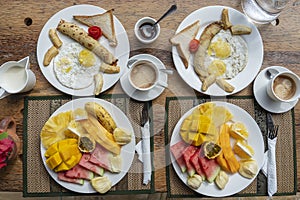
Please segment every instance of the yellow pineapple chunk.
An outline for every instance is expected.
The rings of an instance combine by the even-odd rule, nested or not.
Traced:
[[[248,159],[252,158],[253,154],[254,156],[254,151],[252,147],[245,142],[245,140],[237,140],[233,148],[234,153],[236,154],[241,158]]]
[[[238,140],[245,140],[247,139],[249,134],[247,130],[247,129],[243,123],[239,122],[236,122],[232,124],[230,128],[230,136]]]
[[[47,149],[53,144],[61,140],[65,139],[65,132],[69,123],[73,118],[73,116],[72,111],[67,111],[58,114],[48,119],[41,131],[40,135],[43,146]]]

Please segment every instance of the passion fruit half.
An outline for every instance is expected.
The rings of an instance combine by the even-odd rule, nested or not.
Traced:
[[[209,159],[213,159],[220,155],[220,154],[222,150],[222,149],[219,145],[215,143],[210,141],[211,142],[205,142],[203,145],[204,152],[205,156]]]

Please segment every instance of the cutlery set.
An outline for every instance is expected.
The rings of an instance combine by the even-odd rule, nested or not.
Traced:
[[[262,172],[266,175],[268,187],[267,190],[269,196],[272,196],[276,193],[277,189],[277,185],[276,164],[276,145],[279,126],[274,124],[271,114],[268,111],[267,116],[267,141],[268,149],[265,153],[265,162],[262,168]]]

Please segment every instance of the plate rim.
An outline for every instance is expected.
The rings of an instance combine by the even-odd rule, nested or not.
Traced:
[[[259,127],[256,122],[253,118],[247,111],[240,107],[232,103],[220,101],[211,101],[211,102],[216,104],[216,106],[222,105],[220,106],[222,106],[226,105],[229,110],[233,108],[234,110],[238,112],[242,112],[246,118],[251,118],[251,120],[258,131],[258,133],[256,133],[261,140],[261,149],[263,152],[265,147],[264,143],[262,133]],[[199,191],[203,185],[203,184],[196,190],[192,188],[191,189],[197,193],[212,197],[224,197],[232,195],[237,193],[241,191],[251,184],[253,181],[257,176],[260,170],[263,165],[264,152],[259,153],[255,151],[255,155],[261,156],[262,162],[258,164],[258,169],[259,169],[255,177],[251,179],[249,179],[243,178],[250,183],[248,183],[240,188],[237,191],[224,194],[220,194],[217,193],[211,194],[207,192]],[[172,134],[169,142],[170,146],[170,147],[178,141],[179,141],[178,137],[180,137],[179,134],[178,130],[184,118],[189,114],[198,106],[205,103],[205,102],[194,106],[182,115],[178,121],[177,122],[172,132]],[[186,173],[182,173],[180,170],[178,165],[172,153],[169,148],[170,163],[171,161],[172,165],[172,166],[177,176],[186,186],[186,187],[191,188],[187,185],[186,180]],[[204,181],[204,184],[206,184],[206,187],[212,185]],[[237,173],[235,174],[229,176],[242,176]],[[216,190],[222,192],[220,193],[224,193],[226,186],[225,189],[221,190]],[[213,186],[216,187],[217,189],[217,186]],[[185,178],[185,180],[182,179]],[[228,184],[227,187],[228,189]]]
[[[76,5],[73,5],[62,9],[52,15],[43,26],[39,34],[36,46],[37,50],[36,49],[37,62],[40,69],[43,75],[46,79],[53,87],[62,92],[70,95],[79,96],[93,96],[93,84],[86,88],[80,89],[75,89],[69,88],[61,84],[57,79],[53,71],[53,58],[49,65],[45,67],[43,64],[44,55],[49,47],[50,48],[52,44],[50,39],[45,40],[45,38],[48,38],[48,33],[47,29],[58,26],[54,23],[58,23],[60,21],[54,22],[55,19],[56,18],[65,18],[66,12],[75,14],[76,13],[84,15],[88,10],[92,10],[91,14],[102,13],[108,10],[101,7],[89,4],[80,4]],[[119,51],[118,55],[114,55],[119,59],[118,64],[122,68],[118,74],[105,74],[104,79],[110,79],[108,86],[104,82],[104,87],[101,93],[105,92],[107,90],[116,84],[122,75],[124,71],[124,67],[128,60],[130,52],[130,45],[127,32],[125,28],[117,17],[113,14],[115,25],[115,29],[120,29],[119,33],[117,33],[118,44],[117,47],[110,47],[106,38],[104,39],[100,38],[99,42],[109,49],[113,49],[113,51]],[[66,38],[67,37],[58,32],[58,34],[63,41],[62,37]],[[86,29],[88,27],[82,24],[75,23]],[[73,18],[70,22],[76,22]],[[68,40],[72,40],[74,42],[72,39],[68,38]],[[47,47],[40,47],[42,46],[49,46]],[[108,77],[114,77],[111,79]],[[70,16],[67,17],[70,18]],[[122,64],[119,63],[122,62]]]
[[[112,181],[112,187],[122,180],[129,171],[134,159],[135,151],[135,136],[133,126],[128,118],[122,110],[112,103],[103,99],[96,98],[92,97],[86,97],[84,98],[80,98],[72,100],[62,105],[54,111],[45,123],[52,117],[62,112],[64,112],[71,109],[66,109],[69,107],[73,108],[77,108],[76,105],[81,104],[88,102],[94,102],[98,103],[106,108],[111,115],[117,112],[118,114],[122,113],[126,120],[121,119],[128,122],[127,125],[126,130],[132,132],[132,141],[128,144],[127,148],[131,148],[131,152],[127,152],[128,149],[124,150],[123,148],[127,146],[121,147],[121,153],[126,150],[127,154],[126,155],[132,156],[128,159],[126,159],[126,166],[122,160],[122,166],[125,167],[125,171],[123,171],[123,167],[121,172],[116,174],[107,172],[113,176],[119,176],[114,184]],[[57,173],[50,169],[47,165],[45,161],[46,160],[44,156],[45,150],[40,139],[40,155],[44,166],[47,172],[50,176],[56,183],[65,188],[71,191],[84,194],[97,193],[92,186],[88,180],[84,180],[84,185],[79,185],[58,180]],[[74,103],[75,107],[72,106]],[[105,172],[104,175],[105,177]]]
[[[207,91],[203,92],[201,89],[202,84],[200,80],[196,80],[198,85],[200,82],[200,86],[188,82],[182,73],[179,73],[181,71],[181,68],[184,68],[182,61],[179,56],[176,46],[172,44],[172,56],[173,62],[180,76],[191,88],[201,93],[206,95],[219,96],[223,96],[232,95],[239,92],[244,89],[251,84],[260,70],[263,62],[264,54],[264,50],[262,38],[258,29],[251,21],[249,21],[245,15],[237,9],[227,6],[217,5],[212,6],[208,6],[200,8],[192,12],[181,21],[175,32],[176,34],[185,27],[192,23],[193,21],[188,22],[189,19],[194,17],[194,15],[200,14],[208,10],[212,10],[216,13],[216,10],[220,10],[220,20],[221,18],[221,10],[226,7],[229,11],[229,16],[231,12],[235,12],[230,15],[236,15],[242,16],[244,21],[245,21],[250,25],[252,29],[252,33],[256,32],[257,36],[255,37],[260,46],[259,53],[260,59],[256,58],[257,62],[257,68],[255,72],[256,73],[252,73],[252,77],[246,81],[247,83],[242,87],[236,88],[239,86],[233,85],[236,87],[234,91],[230,93],[226,92],[221,89],[215,84],[210,87]],[[202,27],[201,25],[204,23],[208,23],[209,20],[214,21],[217,20],[210,19],[204,18],[206,19],[200,19],[200,29],[197,35],[201,35],[206,25]],[[193,69],[188,69],[193,67],[191,65],[191,60],[194,58],[192,54],[189,61],[189,68],[186,70],[190,70],[189,73],[192,73],[195,78],[197,76]],[[230,82],[234,81],[236,77],[228,81]],[[247,35],[240,36],[245,40],[243,37],[247,37]],[[248,60],[246,67],[249,65],[249,57]],[[211,89],[212,88],[219,93],[214,93],[216,92]],[[239,75],[246,70],[243,70]],[[249,48],[249,43],[248,46],[248,50]],[[249,50],[248,54],[249,56]]]

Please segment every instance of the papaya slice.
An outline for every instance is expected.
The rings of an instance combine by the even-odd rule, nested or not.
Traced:
[[[221,167],[222,165],[224,170],[225,171],[232,173],[236,173],[238,170],[240,166],[238,160],[237,160],[231,147],[230,140],[230,136],[229,132],[230,128],[227,124],[223,124],[220,129],[220,132],[218,144],[221,146],[223,154],[222,153],[222,157],[218,158],[217,160]],[[226,161],[227,165],[226,167],[224,160]]]

